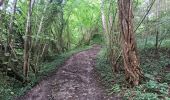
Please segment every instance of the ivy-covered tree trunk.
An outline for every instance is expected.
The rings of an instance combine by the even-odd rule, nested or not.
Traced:
[[[133,24],[132,17],[133,19],[132,8],[132,0],[118,0],[119,12],[119,18],[121,31],[122,41],[123,56],[125,72],[126,76],[126,80],[131,84],[134,85],[138,85],[141,80],[142,76],[142,73],[139,66],[140,65],[139,60],[137,55],[137,51],[135,39],[134,34],[133,28]]]

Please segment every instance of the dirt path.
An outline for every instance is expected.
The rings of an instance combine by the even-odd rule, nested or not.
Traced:
[[[120,99],[110,96],[109,96],[105,93],[107,93],[104,88],[101,84],[100,81],[99,76],[96,72],[95,67],[95,60],[96,56],[100,49],[100,47],[98,46],[94,46],[93,48],[86,51],[81,52],[74,55],[69,59],[65,62],[64,66],[63,66],[57,70],[57,72],[46,80],[41,81],[40,83],[27,93],[23,96],[17,99],[18,100],[118,100]]]

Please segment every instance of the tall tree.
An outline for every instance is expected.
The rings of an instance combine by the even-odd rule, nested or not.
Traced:
[[[107,28],[105,15],[104,10],[104,0],[101,0],[101,14],[103,27],[105,34],[107,34]]]
[[[13,0],[13,4],[11,5],[13,5],[12,10],[12,12],[9,25],[9,32],[8,43],[9,45],[13,43],[11,43],[12,41],[11,42],[12,38],[13,33],[12,35],[13,31],[13,27],[14,19],[16,11],[17,0]]]
[[[157,20],[156,29],[156,44],[155,42],[156,54],[158,52],[159,40],[160,27],[159,26],[159,21],[160,9],[161,9],[160,6],[161,3],[160,0],[157,0],[156,7],[156,16]]]
[[[3,0],[0,0],[0,6],[4,5],[3,4]]]
[[[133,27],[133,23],[132,18],[133,20],[132,5],[132,0],[118,0],[119,12],[119,18],[121,31],[122,41],[123,56],[124,66],[126,76],[126,80],[131,84],[134,85],[138,85],[141,80],[142,76],[142,73],[139,66],[140,64],[137,53],[137,48],[135,40]]]
[[[24,62],[23,69],[24,75],[26,79],[28,78],[29,64],[29,60],[30,56],[29,58],[30,52],[31,38],[31,19],[32,11],[34,3],[34,0],[29,0],[28,10],[27,17],[26,30],[24,44]]]

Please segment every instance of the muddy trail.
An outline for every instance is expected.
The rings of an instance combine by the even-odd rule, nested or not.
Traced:
[[[53,74],[45,80],[43,80],[36,86],[26,93],[25,95],[18,98],[16,99],[19,100],[119,100],[119,99],[113,96],[109,96],[105,88],[101,83],[100,75],[97,72],[95,68],[95,65],[96,61],[95,61],[97,53],[99,52],[101,47],[99,46],[94,46],[91,49],[75,54],[67,60],[63,66],[61,67]]]

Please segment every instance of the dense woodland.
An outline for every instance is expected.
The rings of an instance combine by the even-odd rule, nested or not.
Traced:
[[[97,71],[101,76],[103,85],[108,88],[108,94],[118,96],[126,100],[169,100],[170,98],[169,86],[170,80],[170,11],[170,0],[0,0],[0,82],[0,100],[11,100],[13,97],[22,95],[25,91],[30,89],[41,80],[42,77],[55,70],[68,58],[73,54],[90,48],[94,45],[100,45],[101,49],[97,57],[96,65]]]

